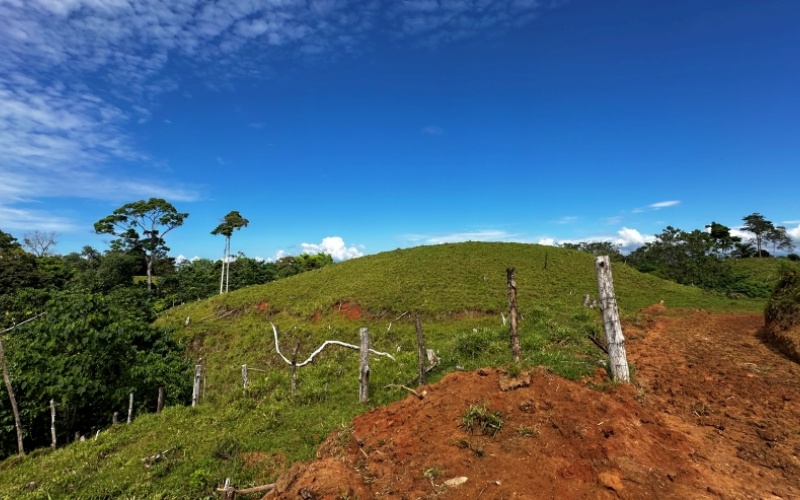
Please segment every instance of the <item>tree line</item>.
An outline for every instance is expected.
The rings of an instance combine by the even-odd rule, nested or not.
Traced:
[[[237,211],[229,212],[210,233],[226,238],[222,260],[199,259],[177,262],[170,256],[165,237],[183,224],[189,214],[177,211],[168,201],[155,198],[126,204],[93,225],[96,233],[116,236],[103,252],[87,245],[79,252],[55,254],[56,234],[36,231],[26,233],[21,242],[0,229],[0,346],[4,355],[0,360],[15,395],[23,441],[28,449],[50,445],[50,400],[54,399],[59,417],[58,443],[70,442],[76,433],[86,435],[111,423],[112,413],[127,410],[129,393],[135,393],[136,412],[155,411],[159,387],[164,389],[167,404],[186,404],[191,394],[192,360],[187,359],[186,350],[170,330],[151,326],[158,312],[173,305],[256,284],[263,284],[334,263],[327,254],[288,256],[271,263],[231,253],[231,236],[250,222]],[[9,389],[0,393],[0,457],[16,452],[15,424]]]
[[[751,297],[764,298],[769,296],[772,287],[760,282],[755,282],[737,273],[731,262],[736,259],[749,258],[769,258],[778,251],[793,252],[794,245],[784,226],[776,226],[759,213],[753,213],[743,218],[742,230],[749,232],[754,236],[748,240],[732,235],[731,228],[714,221],[702,228],[686,231],[668,225],[661,233],[655,235],[653,241],[648,242],[626,255],[622,254],[619,246],[609,241],[597,242],[565,243],[560,246],[599,255],[609,255],[614,261],[623,262],[642,272],[654,274],[662,278],[708,290]],[[788,252],[787,259],[800,260],[796,254]],[[767,248],[773,249],[771,255]]]

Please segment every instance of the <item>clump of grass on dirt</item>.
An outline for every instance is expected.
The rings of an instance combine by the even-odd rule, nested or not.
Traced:
[[[503,427],[504,423],[502,416],[500,412],[491,410],[487,407],[486,402],[478,405],[470,405],[468,409],[462,417],[462,422],[461,426],[471,433],[478,431],[484,435],[493,436],[497,434]]]

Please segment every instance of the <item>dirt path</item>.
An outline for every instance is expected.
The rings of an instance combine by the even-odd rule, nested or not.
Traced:
[[[758,337],[764,318],[752,315],[714,315],[703,312],[673,312],[654,306],[643,326],[627,325],[628,353],[637,368],[635,386],[610,387],[600,376],[581,383],[567,381],[540,369],[532,373],[528,385],[511,390],[500,390],[509,377],[494,370],[450,374],[437,384],[423,388],[427,393],[422,401],[413,396],[384,408],[378,408],[354,419],[353,425],[332,434],[319,450],[319,459],[309,464],[296,464],[279,479],[277,489],[266,498],[446,498],[450,499],[597,498],[800,498],[800,399],[798,395],[800,367],[767,348]],[[494,436],[466,430],[462,420],[472,405],[499,413],[504,427]]]

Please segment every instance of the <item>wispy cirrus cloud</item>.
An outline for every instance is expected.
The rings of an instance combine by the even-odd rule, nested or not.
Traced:
[[[61,232],[68,232],[78,230],[78,228],[72,221],[65,217],[55,216],[49,212],[29,209],[12,207],[0,204],[0,229],[11,231],[29,231],[33,230]]]
[[[676,206],[680,204],[680,200],[668,200],[670,201],[665,201],[653,203],[644,207],[635,208],[633,211],[635,213],[639,213],[649,211],[654,211],[662,209]]]
[[[330,60],[370,51],[370,36],[430,46],[481,34],[492,34],[522,24],[556,3],[530,0],[464,1],[316,0],[101,0],[0,0],[0,151],[0,202],[9,214],[20,203],[45,197],[76,197],[115,199],[165,194],[178,201],[198,199],[197,191],[158,171],[158,159],[151,158],[136,141],[135,125],[149,122],[153,108],[164,94],[180,89],[187,80],[202,81],[211,88],[227,88],[240,79],[267,78],[274,74],[276,65],[299,61]],[[423,132],[435,135],[444,133],[433,125]],[[260,121],[250,124],[251,128],[264,127]]]
[[[562,224],[560,225],[568,224],[572,223],[578,220],[578,216],[564,216],[552,221],[552,223],[557,224]]]

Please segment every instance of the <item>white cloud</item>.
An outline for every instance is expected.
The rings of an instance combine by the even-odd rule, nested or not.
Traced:
[[[791,228],[792,229],[787,228],[787,233],[793,240],[800,241],[800,224],[798,224],[797,227]]]
[[[325,237],[320,244],[301,243],[302,253],[311,254],[323,253],[329,255],[337,262],[351,259],[363,256],[363,252],[355,246],[347,247],[343,239],[338,236]]]
[[[632,211],[635,213],[639,213],[647,211],[653,211],[676,206],[682,203],[678,200],[668,200],[670,201],[665,201],[653,203],[645,207],[636,208]]]
[[[624,227],[617,232],[617,237],[613,242],[621,247],[622,249],[627,250],[633,249],[647,243],[655,241],[655,236],[651,235],[642,235],[638,230]]]
[[[550,237],[543,237],[545,238],[540,238],[537,243],[541,245],[550,246],[556,246],[559,242],[555,239]]]
[[[0,204],[0,228],[7,230],[11,230],[30,231],[35,230],[44,231],[67,232],[77,230],[77,227],[71,221],[64,217],[55,216],[46,212],[12,207]]]
[[[754,238],[754,234],[748,231],[743,230],[739,228],[730,228],[730,236],[742,238],[743,241],[747,241]]]

